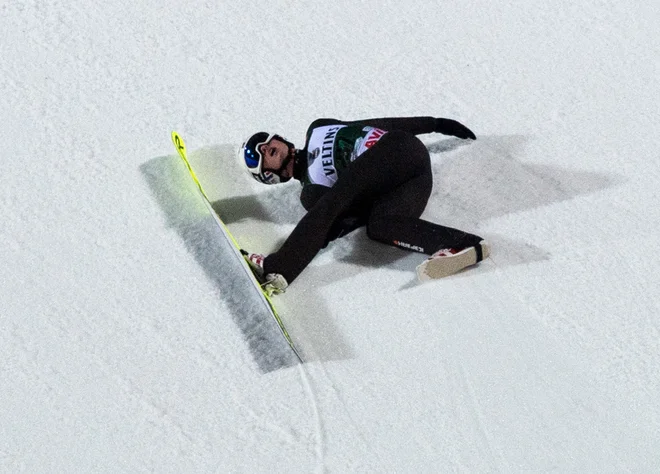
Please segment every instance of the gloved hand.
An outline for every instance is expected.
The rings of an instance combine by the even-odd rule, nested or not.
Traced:
[[[441,118],[436,118],[435,131],[436,132],[446,135],[454,136],[463,139],[471,139],[475,140],[476,138],[475,134],[469,129],[463,125],[459,122],[451,119]]]
[[[261,254],[251,253],[241,249],[241,253],[244,257],[261,286],[268,295],[284,293],[289,284],[282,275],[275,273],[264,274],[263,261],[264,263],[265,256]]]

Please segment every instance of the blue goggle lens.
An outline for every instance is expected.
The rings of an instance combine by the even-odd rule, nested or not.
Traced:
[[[246,147],[244,151],[244,158],[246,163],[249,168],[257,168],[259,164],[260,158],[260,156],[254,151],[250,148]]]

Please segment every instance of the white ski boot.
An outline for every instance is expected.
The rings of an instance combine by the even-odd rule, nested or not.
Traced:
[[[474,246],[461,249],[442,249],[436,252],[416,268],[419,281],[427,281],[433,279],[439,279],[454,274],[467,267],[475,264],[489,256],[490,252],[488,244],[483,240],[478,244],[479,248]]]

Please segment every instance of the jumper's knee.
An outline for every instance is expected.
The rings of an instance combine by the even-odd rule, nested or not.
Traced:
[[[377,216],[370,216],[367,222],[366,231],[369,238],[373,240],[382,241],[387,241],[388,239],[387,234],[390,233],[389,229],[392,224],[393,216],[387,216],[379,215]]]

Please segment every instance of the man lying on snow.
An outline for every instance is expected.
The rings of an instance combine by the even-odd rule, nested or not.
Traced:
[[[432,173],[429,152],[416,135],[435,132],[464,139],[477,139],[473,132],[455,120],[429,117],[405,118],[380,118],[347,122],[334,119],[317,119],[308,127],[304,148],[299,149],[279,135],[260,132],[253,135],[239,148],[239,156],[255,179],[265,184],[283,183],[293,178],[302,183],[301,201],[307,212],[278,251],[267,256],[243,252],[260,282],[269,293],[281,293],[293,282],[319,251],[331,241],[365,225],[369,238],[389,245],[430,255],[417,269],[420,280],[440,278],[477,263],[489,256],[489,247],[479,236],[419,219],[432,191]]]

